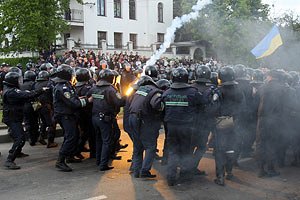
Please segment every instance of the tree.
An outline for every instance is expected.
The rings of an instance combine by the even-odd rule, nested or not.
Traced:
[[[199,18],[183,28],[180,31],[176,38],[177,41],[188,40],[205,40],[210,42],[214,51],[219,59],[232,64],[239,62],[247,63],[251,64],[256,63],[255,58],[250,53],[250,51],[257,43],[262,34],[272,26],[268,19],[269,7],[268,5],[262,3],[261,0],[214,0],[213,2],[200,12]],[[189,12],[191,8],[191,1],[187,2],[182,1],[181,4],[186,4],[187,6],[182,5],[181,8],[188,9],[183,12]],[[192,4],[196,2],[192,0]]]
[[[62,18],[64,12],[69,6],[70,0],[3,0],[0,4],[0,44],[9,39],[9,46],[2,46],[0,49],[1,52],[18,51],[22,51],[26,50],[33,51],[49,50],[55,42],[57,35],[68,28],[66,21]]]

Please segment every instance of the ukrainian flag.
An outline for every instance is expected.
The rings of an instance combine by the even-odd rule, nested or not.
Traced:
[[[251,50],[251,53],[258,59],[268,56],[275,52],[275,50],[283,44],[281,36],[277,26],[275,25],[272,29],[264,38],[255,48]]]

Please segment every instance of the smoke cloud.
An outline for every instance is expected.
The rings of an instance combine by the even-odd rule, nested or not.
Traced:
[[[160,46],[160,49],[155,52],[148,61],[147,60],[146,66],[154,65],[155,63],[161,56],[166,50],[168,48],[169,48],[171,43],[174,39],[176,30],[182,27],[185,23],[189,23],[192,20],[197,18],[199,14],[200,9],[201,10],[207,5],[211,3],[211,0],[198,0],[197,2],[192,8],[193,11],[180,17],[178,17],[174,18],[170,27],[168,27],[166,32],[165,37],[164,43]]]

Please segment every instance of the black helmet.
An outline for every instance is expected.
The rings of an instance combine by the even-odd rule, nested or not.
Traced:
[[[32,71],[26,71],[24,74],[24,81],[35,81],[36,79],[36,73]]]
[[[151,85],[151,84],[155,85],[155,83],[151,77],[147,75],[144,75],[143,77],[142,75],[137,83],[138,87],[139,86]]]
[[[68,65],[64,64],[60,65],[57,69],[56,74],[55,72],[56,78],[67,81],[71,81],[73,74],[74,76],[74,71],[72,67]]]
[[[253,82],[263,82],[264,80],[264,75],[262,71],[257,69],[257,70],[254,71],[252,75]]]
[[[90,71],[88,69],[84,68],[79,68],[81,69],[76,70],[76,80],[79,82],[86,82],[90,80],[91,76]]]
[[[210,79],[212,83],[213,84],[217,86],[218,84],[218,73],[216,72],[211,72],[211,78]]]
[[[38,74],[37,81],[45,81],[49,80],[50,74],[46,71],[40,71]]]
[[[22,75],[22,71],[18,68],[16,67],[12,67],[7,71],[10,72],[15,72],[20,74],[21,75]]]
[[[23,64],[19,63],[15,66],[18,67],[21,71],[22,69],[22,65]]]
[[[47,71],[47,68],[46,63],[43,63],[39,68],[40,71]]]
[[[100,71],[99,74],[99,80],[103,80],[109,82],[109,83],[113,83],[114,76],[114,72],[113,74],[112,70],[108,69],[104,69]]]
[[[26,64],[26,70],[30,70],[30,69],[35,67],[34,63],[29,62],[29,63]]]
[[[171,82],[166,79],[160,79],[160,80],[156,82],[156,85],[162,90],[168,90],[166,89],[170,88]]]
[[[219,74],[220,80],[223,82],[221,83],[232,81],[236,80],[235,79],[235,72],[232,67],[228,66],[226,66],[222,68],[219,70]]]
[[[8,63],[7,65],[4,61],[1,65],[1,68],[6,67],[8,67]]]
[[[50,75],[52,76],[57,72],[57,68],[52,68],[50,71]]]
[[[181,67],[179,67],[172,70],[172,80],[173,82],[177,82],[188,83],[188,72],[185,68]]]
[[[152,65],[148,66],[146,66],[145,69],[145,75],[149,76],[154,79],[157,79],[158,73],[158,71],[156,67]]]
[[[22,76],[17,72],[8,72],[5,76],[3,83],[6,85],[15,87],[19,87],[19,86],[21,82],[21,78]]]
[[[197,67],[196,72],[196,78],[199,79],[205,79],[210,80],[211,76],[211,70],[208,66],[204,65],[200,65],[202,66]]]
[[[53,67],[54,66],[50,63],[44,63],[40,66],[39,70],[40,68],[40,71],[44,71],[51,70]]]
[[[247,70],[245,66],[241,64],[236,65],[234,66],[235,76],[237,78],[246,78],[247,76]]]

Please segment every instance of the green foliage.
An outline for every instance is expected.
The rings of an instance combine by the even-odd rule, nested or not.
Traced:
[[[268,5],[262,3],[261,0],[214,0],[213,2],[200,12],[199,18],[181,29],[176,37],[176,41],[193,40],[204,40],[210,42],[212,45],[213,51],[217,55],[213,56],[227,63],[231,64],[242,62],[251,65],[257,65],[255,58],[250,54],[250,50],[257,44],[259,35],[255,32],[263,32],[271,27],[271,25],[268,21],[268,17],[269,9]],[[196,1],[181,1],[181,8],[186,10],[182,11],[185,13],[189,12],[192,6]],[[255,26],[258,30],[254,29]]]
[[[11,66],[15,66],[19,63],[21,63],[23,67],[24,70],[26,66],[26,65],[30,59],[34,62],[36,62],[38,58],[36,57],[24,57],[20,58],[7,58],[1,59],[0,57],[0,63],[6,63],[10,65]]]
[[[57,35],[68,28],[66,21],[62,18],[63,16],[64,10],[68,8],[70,0],[3,0],[0,6],[0,44],[6,41],[6,45],[0,49],[1,52],[20,51],[28,50],[32,51],[49,50],[54,43]]]

